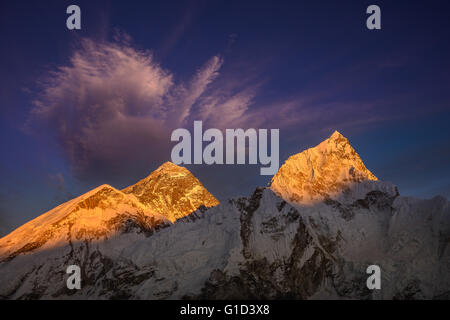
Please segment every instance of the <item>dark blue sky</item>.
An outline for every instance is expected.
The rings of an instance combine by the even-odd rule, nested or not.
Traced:
[[[199,85],[196,75],[211,71],[209,81],[193,105],[186,126],[197,117],[204,116],[210,126],[280,128],[280,161],[325,139],[336,129],[348,138],[370,170],[382,180],[391,181],[398,186],[401,194],[428,197],[438,194],[450,197],[450,39],[449,1],[118,1],[4,1],[0,5],[0,36],[3,43],[0,55],[0,177],[0,219],[15,227],[65,201],[102,183],[108,183],[120,189],[144,177],[170,157],[169,120],[149,133],[145,103],[151,100],[153,110],[165,105],[174,92],[187,91],[177,102],[184,104]],[[256,185],[265,185],[271,177],[260,176],[258,166],[187,166],[220,201],[231,196],[249,194]],[[365,26],[366,9],[369,4],[379,4],[382,14],[382,30],[369,31]],[[79,5],[82,12],[82,30],[71,31],[66,28],[66,7],[71,4]],[[157,84],[151,89],[162,93],[158,101],[142,97],[155,77]],[[51,106],[44,119],[35,116],[39,105]],[[107,70],[116,72],[114,77],[102,68],[103,60],[121,67],[120,71],[108,65]],[[213,100],[216,104],[213,113],[206,116],[204,109]],[[86,60],[92,70],[84,70]]]

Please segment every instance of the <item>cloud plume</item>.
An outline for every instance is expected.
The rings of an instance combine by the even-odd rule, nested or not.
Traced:
[[[218,76],[224,60],[219,56],[213,56],[186,82],[176,81],[174,74],[163,68],[155,61],[151,52],[135,49],[126,41],[107,42],[97,43],[88,39],[82,39],[77,49],[73,52],[68,65],[60,67],[50,73],[41,81],[42,91],[34,101],[34,108],[31,115],[32,123],[42,125],[55,136],[76,175],[80,177],[103,178],[127,174],[130,164],[138,171],[168,159],[170,152],[170,134],[173,129],[181,126],[189,127],[189,120],[203,119],[213,126],[225,125],[242,116],[249,105],[251,97],[246,93],[217,92],[209,89]],[[213,108],[224,109],[233,109],[226,118],[221,118],[214,114]]]
[[[204,127],[227,128],[279,128],[298,131],[299,124],[304,130],[338,129],[350,118],[353,124],[362,119],[366,122],[369,118],[367,110],[355,107],[351,104],[335,107],[326,102],[327,95],[315,93],[273,101],[265,100],[261,87],[263,83],[257,80],[260,76],[252,72],[223,74],[224,59],[220,55],[210,57],[187,81],[180,81],[174,73],[163,68],[154,58],[151,51],[140,50],[133,47],[129,38],[123,37],[112,42],[95,42],[89,39],[82,39],[70,58],[68,65],[62,66],[48,74],[42,81],[42,92],[35,98],[30,123],[41,125],[56,138],[64,155],[77,177],[102,182],[106,181],[121,181],[120,177],[139,177],[170,157],[170,135],[173,129],[181,127],[191,128],[194,120],[203,120]],[[359,114],[355,110],[365,111]]]

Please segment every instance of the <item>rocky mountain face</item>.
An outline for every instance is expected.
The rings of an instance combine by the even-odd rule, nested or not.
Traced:
[[[308,204],[320,201],[326,198],[331,198],[340,196],[354,186],[364,181],[376,181],[377,179],[365,166],[361,159],[345,137],[342,136],[339,132],[335,131],[330,137],[315,147],[306,150],[290,157],[281,167],[275,176],[271,179],[271,189],[277,194],[286,200],[300,204]]]
[[[122,191],[127,194],[135,195],[139,201],[153,211],[159,213],[164,216],[172,222],[193,212],[201,206],[211,207],[219,204],[216,198],[204,188],[200,181],[191,174],[186,168],[178,166],[170,162],[166,162],[146,178],[133,185],[128,187]]]
[[[401,197],[393,184],[378,181],[365,167],[346,139],[336,133],[322,144],[290,158],[273,179],[270,187],[256,189],[251,196],[229,200],[213,207],[200,206],[197,210],[178,219],[164,211],[147,211],[154,203],[165,204],[172,202],[145,202],[145,185],[153,186],[148,190],[165,190],[165,185],[144,181],[122,191],[107,189],[101,192],[113,192],[116,203],[86,200],[93,195],[70,201],[16,230],[21,232],[12,237],[13,233],[0,240],[0,298],[12,299],[243,299],[450,299],[450,210],[448,200],[441,197],[425,200]],[[80,265],[82,272],[81,290],[69,290],[66,286],[66,267],[73,264]],[[107,221],[125,211],[152,218],[152,223],[122,222],[108,225]],[[368,265],[378,265],[381,269],[381,290],[369,290],[366,285]],[[104,207],[96,214],[66,213],[63,218],[60,212],[71,212],[83,202],[82,210],[95,210],[99,206]],[[106,234],[98,236],[87,231],[89,225],[104,225]],[[43,235],[57,239],[57,244],[38,246]],[[110,215],[102,212],[114,208]],[[162,180],[165,174],[154,174]],[[293,182],[287,178],[290,170]]]
[[[248,298],[259,299],[450,299],[450,259],[449,240],[450,212],[447,199],[437,198],[429,200],[415,200],[377,191],[369,192],[364,198],[347,205],[332,201],[319,203],[309,207],[292,206],[268,189],[257,189],[251,197],[239,199],[234,203],[238,207],[241,230],[239,249],[234,250],[224,267],[213,270],[199,296],[208,299]],[[376,264],[381,268],[381,290],[369,290],[366,285],[367,276],[366,267]]]

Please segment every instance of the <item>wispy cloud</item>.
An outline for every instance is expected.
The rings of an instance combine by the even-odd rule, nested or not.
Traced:
[[[69,66],[64,66],[49,74],[43,83],[43,93],[34,101],[35,107],[32,112],[33,119],[41,121],[54,132],[72,166],[78,174],[86,173],[95,175],[97,171],[110,174],[120,172],[122,163],[132,157],[143,157],[147,160],[155,158],[151,152],[145,151],[153,146],[157,146],[159,140],[166,130],[164,124],[167,112],[167,101],[170,91],[174,86],[173,76],[154,62],[150,52],[138,51],[123,43],[96,43],[85,39],[78,50],[73,53]]]
[[[161,60],[168,54],[191,26],[199,14],[203,9],[206,3],[205,1],[196,1],[194,2],[190,2],[186,7],[182,8],[178,21],[169,31],[169,32],[162,43],[158,51],[158,56]]]
[[[215,119],[214,123],[229,124],[243,114],[251,100],[243,93],[234,96],[231,92],[212,90],[207,94],[208,90],[219,75],[224,60],[219,56],[213,56],[186,82],[176,81],[174,74],[160,66],[154,59],[152,52],[138,50],[132,47],[127,37],[125,41],[105,42],[99,43],[86,39],[82,40],[78,49],[74,51],[67,66],[61,66],[46,76],[42,82],[42,92],[34,101],[35,106],[31,115],[31,123],[43,125],[55,134],[70,164],[78,176],[97,177],[119,175],[129,168],[130,161],[137,170],[167,159],[170,146],[170,133],[175,128],[183,126],[189,127],[188,119]],[[213,108],[231,115],[224,118],[214,115]],[[207,106],[206,101],[217,101]],[[197,106],[201,100],[202,107]]]
[[[152,165],[168,160],[170,153],[170,134],[173,129],[180,127],[190,128],[194,120],[204,120],[205,127],[228,128],[281,128],[285,130],[321,130],[328,128],[340,129],[342,125],[353,125],[377,120],[376,114],[370,115],[376,104],[363,104],[330,102],[330,92],[326,93],[322,89],[312,90],[308,93],[270,101],[264,99],[264,82],[253,72],[224,73],[224,58],[219,55],[214,56],[204,63],[188,81],[179,81],[176,74],[163,68],[154,58],[151,51],[138,50],[131,45],[131,39],[122,35],[121,39],[110,42],[97,42],[87,39],[81,40],[78,48],[73,52],[68,65],[59,67],[44,78],[41,94],[35,99],[31,117],[33,125],[42,124],[54,134],[75,173],[80,177],[107,179],[112,176],[130,175],[130,166],[140,175]]]
[[[168,98],[170,107],[168,120],[174,125],[180,125],[187,119],[193,109],[194,105],[203,94],[210,83],[214,81],[218,76],[224,60],[218,56],[214,56],[200,69],[197,72],[191,81],[186,85],[180,84]]]

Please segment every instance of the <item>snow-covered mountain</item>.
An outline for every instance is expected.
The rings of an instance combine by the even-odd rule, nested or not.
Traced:
[[[219,203],[188,170],[171,163],[166,162],[146,178],[120,192],[110,185],[102,185],[82,195],[55,208],[22,226],[0,240],[0,259],[12,259],[17,255],[66,245],[78,241],[98,241],[122,232],[134,231],[149,234],[159,227],[170,224],[176,219],[194,211],[201,206],[210,207]]]
[[[351,143],[336,130],[330,137],[315,147],[294,155],[290,157],[280,168],[271,181],[271,189],[283,198],[290,201],[301,204],[307,204],[321,201],[326,198],[332,198],[337,196],[341,196],[350,188],[364,181],[377,181],[378,179],[367,169],[359,156],[350,144]]]
[[[136,228],[140,231],[150,232],[156,227],[170,222],[163,216],[150,210],[138,201],[135,196],[126,194],[108,185],[102,185],[90,191],[53,209],[22,226],[0,240],[0,260],[10,260],[21,254],[31,253],[37,250],[50,250],[55,247],[69,245],[77,241],[89,241],[100,240],[113,235],[122,229]]]
[[[257,188],[251,196],[229,200],[210,208],[201,206],[191,214],[184,214],[172,224],[166,221],[176,219],[177,215],[169,216],[169,208],[158,212],[148,210],[153,206],[170,204],[151,194],[152,190],[173,190],[164,183],[148,183],[144,180],[122,192],[110,187],[118,203],[93,202],[111,212],[104,219],[84,213],[65,225],[62,212],[72,211],[61,208],[70,205],[76,207],[87,199],[75,199],[26,224],[0,241],[0,296],[9,299],[41,298],[48,299],[168,299],[287,298],[310,299],[328,298],[349,299],[450,299],[450,210],[448,200],[441,197],[425,200],[401,197],[394,185],[378,181],[366,168],[347,140],[335,133],[317,147],[289,158],[267,188]],[[105,225],[113,216],[130,209],[136,199],[138,209],[159,223],[157,229],[136,223],[126,228],[115,225],[107,236],[92,235],[78,239],[74,236],[86,225]],[[82,268],[82,289],[69,291],[66,286],[66,267],[73,263]],[[374,264],[381,267],[381,290],[369,290],[366,286],[366,267]],[[36,247],[40,242],[39,234],[58,238],[57,245]],[[37,240],[28,245],[30,237]],[[83,210],[92,206],[86,204]]]

